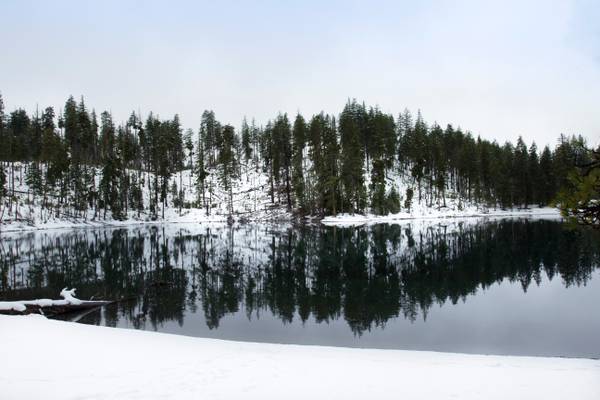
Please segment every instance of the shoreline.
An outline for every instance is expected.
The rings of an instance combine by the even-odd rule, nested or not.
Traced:
[[[407,213],[400,213],[381,216],[372,214],[339,214],[335,216],[329,216],[319,219],[315,217],[307,217],[306,224],[322,224],[328,226],[337,226],[341,227],[367,225],[384,223],[397,224],[414,221],[448,220],[478,218],[511,218],[520,217],[525,218],[562,219],[559,210],[555,208],[545,207],[543,208],[513,209],[507,210],[492,210],[488,212],[474,211],[470,210],[465,212],[450,210],[446,212],[418,213],[413,214]],[[184,215],[177,218],[151,221],[131,219],[122,221],[115,220],[97,221],[84,221],[60,220],[35,226],[16,223],[0,223],[0,235],[4,233],[24,233],[50,230],[73,229],[125,228],[133,226],[173,224],[228,225],[227,217],[221,216],[214,218],[195,218]],[[294,223],[294,218],[290,215],[288,218],[247,220],[245,221],[235,220],[234,225]]]
[[[600,395],[600,361],[591,359],[550,357],[502,356],[403,350],[391,350],[241,342],[199,338],[152,332],[103,327],[50,320],[40,316],[0,316],[0,341],[11,346],[0,346],[0,357],[7,362],[0,363],[0,391],[7,400],[22,399],[171,398],[175,399],[224,398],[274,399],[279,398],[303,399],[319,397],[336,398],[443,398],[481,399],[531,398],[562,399],[566,398],[595,399]]]

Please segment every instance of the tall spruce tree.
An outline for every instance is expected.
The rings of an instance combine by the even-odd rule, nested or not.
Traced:
[[[233,126],[229,125],[224,125],[222,133],[222,141],[218,161],[220,169],[220,179],[224,189],[228,194],[228,208],[230,215],[233,214],[233,181],[236,177],[237,170],[236,165],[237,161],[235,157],[235,132]]]
[[[308,134],[308,130],[305,120],[302,115],[298,113],[294,121],[292,133],[292,158],[291,162],[292,176],[292,187],[293,187],[297,205],[302,212],[306,211],[307,207],[305,195],[305,182],[304,171],[305,167],[304,162],[304,151]]]
[[[347,103],[340,116],[339,122],[340,140],[341,150],[340,154],[341,160],[341,183],[343,194],[341,201],[341,212],[359,212],[364,209],[366,201],[366,193],[364,185],[364,172],[365,154],[363,145],[361,143],[361,126],[363,115],[363,110],[354,100]]]

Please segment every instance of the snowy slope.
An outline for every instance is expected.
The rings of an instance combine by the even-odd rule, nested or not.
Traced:
[[[74,216],[68,206],[63,206],[52,212],[41,208],[42,199],[31,195],[26,179],[28,163],[15,163],[15,189],[17,193],[17,201],[11,211],[5,204],[0,223],[0,231],[5,232],[38,229],[105,226],[120,226],[153,222],[148,213],[151,194],[147,184],[143,186],[144,212],[128,211],[126,221],[117,221],[112,218],[110,212],[95,215],[92,209],[81,215]],[[357,225],[371,222],[390,222],[407,219],[506,216],[535,216],[547,218],[560,218],[559,210],[548,208],[512,209],[508,210],[490,209],[479,204],[466,202],[451,191],[447,191],[445,205],[438,200],[430,201],[425,192],[420,202],[416,190],[410,211],[403,207],[400,213],[381,216],[370,214],[350,215],[342,214],[327,217],[321,222],[332,225]],[[233,181],[233,216],[236,221],[252,221],[256,222],[291,221],[293,215],[285,208],[285,200],[275,196],[275,204],[270,201],[268,176],[260,168],[257,172],[251,165],[241,165],[241,176]],[[216,171],[212,171],[206,180],[205,196],[210,207],[208,211],[204,208],[174,208],[172,194],[168,194],[167,206],[162,217],[162,207],[158,210],[159,222],[182,222],[201,223],[226,222],[229,216],[228,205],[229,194],[221,187]],[[172,176],[169,187],[174,183],[183,190],[185,202],[191,204],[202,198],[190,170],[185,170]],[[411,177],[397,172],[389,172],[386,181],[386,189],[388,193],[392,187],[400,194],[401,203],[408,187],[415,187]],[[153,181],[152,173],[141,173],[140,177],[146,182]],[[100,183],[101,173],[98,169],[96,176],[96,188]],[[367,188],[370,183],[369,174],[365,171],[365,184]]]
[[[0,377],[0,392],[3,400],[74,399],[357,399],[373,398],[378,399],[540,399],[600,399],[600,360],[470,355],[426,352],[247,343],[196,338],[76,324],[49,320],[40,316],[18,317],[0,316]]]

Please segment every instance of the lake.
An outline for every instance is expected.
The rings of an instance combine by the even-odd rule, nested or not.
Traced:
[[[354,227],[301,226],[248,224],[239,226],[178,224],[144,225],[121,228],[53,230],[24,233],[3,233],[0,242],[0,300],[56,298],[63,287],[76,287],[78,298],[127,299],[89,313],[62,317],[81,323],[150,330],[193,336],[248,341],[497,354],[584,357],[600,358],[600,233],[568,226],[558,220],[508,219],[471,219],[417,221]]]

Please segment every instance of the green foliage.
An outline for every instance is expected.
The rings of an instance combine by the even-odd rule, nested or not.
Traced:
[[[584,225],[588,225],[600,229],[600,148],[596,151],[587,151],[590,161],[583,163],[575,170],[568,175],[569,185],[564,187],[559,193],[557,201],[563,215],[572,221]]]

